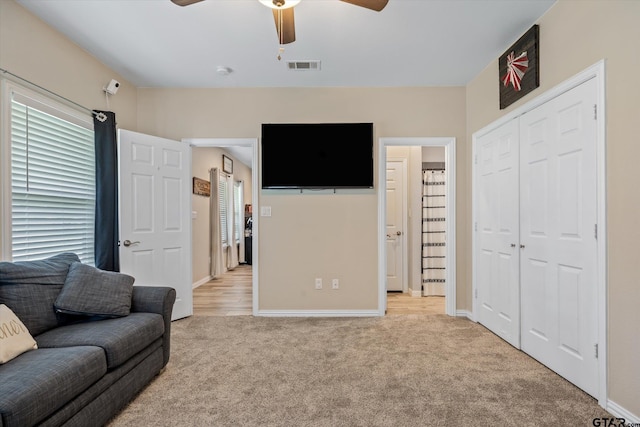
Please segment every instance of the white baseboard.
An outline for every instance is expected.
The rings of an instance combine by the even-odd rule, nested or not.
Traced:
[[[469,319],[469,320],[473,320],[472,314],[470,311],[466,310],[456,310],[456,317],[465,317]]]
[[[208,281],[212,280],[212,275],[211,277],[210,275],[206,277],[201,279],[198,281],[192,284],[192,289],[194,289],[200,286],[205,283],[210,282]]]
[[[420,290],[410,290],[409,293],[411,297],[422,297],[422,291]]]
[[[377,310],[258,310],[257,316],[270,317],[379,317],[380,315]]]
[[[640,417],[632,413],[616,403],[608,399],[606,410],[610,413],[616,417],[625,419],[625,425],[640,425]]]

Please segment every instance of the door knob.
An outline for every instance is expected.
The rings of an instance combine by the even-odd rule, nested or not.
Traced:
[[[126,247],[128,247],[135,244],[139,244],[140,242],[141,241],[137,241],[131,242],[131,241],[127,239],[128,240],[124,240],[123,245]]]
[[[391,235],[389,234],[386,235],[387,238],[391,238]]]
[[[510,246],[513,248],[517,247],[516,246],[516,244],[512,243]]]
[[[396,234],[397,235],[399,236],[403,233],[401,231],[397,231]]]
[[[525,247],[524,243],[523,245],[522,243],[520,246],[521,249],[524,249]]]

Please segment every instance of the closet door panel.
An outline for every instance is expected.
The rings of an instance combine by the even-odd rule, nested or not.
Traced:
[[[589,81],[525,114],[520,119],[520,176],[521,180],[520,201],[521,253],[522,349],[592,395],[597,394],[598,376],[595,349],[597,329],[596,280],[597,251],[594,230],[596,222],[596,123],[593,112],[595,101],[595,82]]]
[[[476,140],[477,168],[476,166],[477,197],[476,225],[477,229],[476,258],[476,283],[478,315],[478,321],[511,344],[519,348],[520,340],[519,287],[518,283],[519,255],[517,247],[519,230],[518,203],[519,180],[518,175],[518,127],[517,120],[513,120]]]

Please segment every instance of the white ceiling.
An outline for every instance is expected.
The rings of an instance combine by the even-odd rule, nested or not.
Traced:
[[[277,60],[278,44],[272,12],[256,0],[208,0],[182,8],[166,0],[16,0],[21,4],[138,87],[299,87],[354,86],[382,87],[397,86],[464,86],[493,60],[498,57],[552,5],[556,0],[390,0],[386,8],[378,13],[336,0],[303,0],[295,9],[297,41],[285,46],[282,62]],[[321,71],[288,71],[286,60],[321,60]],[[234,70],[227,76],[217,75],[217,66],[225,66]]]

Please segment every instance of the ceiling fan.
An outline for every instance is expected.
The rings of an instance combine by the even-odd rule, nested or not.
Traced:
[[[264,5],[273,9],[273,13],[279,42],[281,45],[291,43],[295,41],[295,28],[293,7],[298,4],[301,0],[257,0]],[[387,5],[388,0],[339,0],[341,1],[379,12]],[[175,4],[181,6],[187,6],[204,0],[170,0]]]

